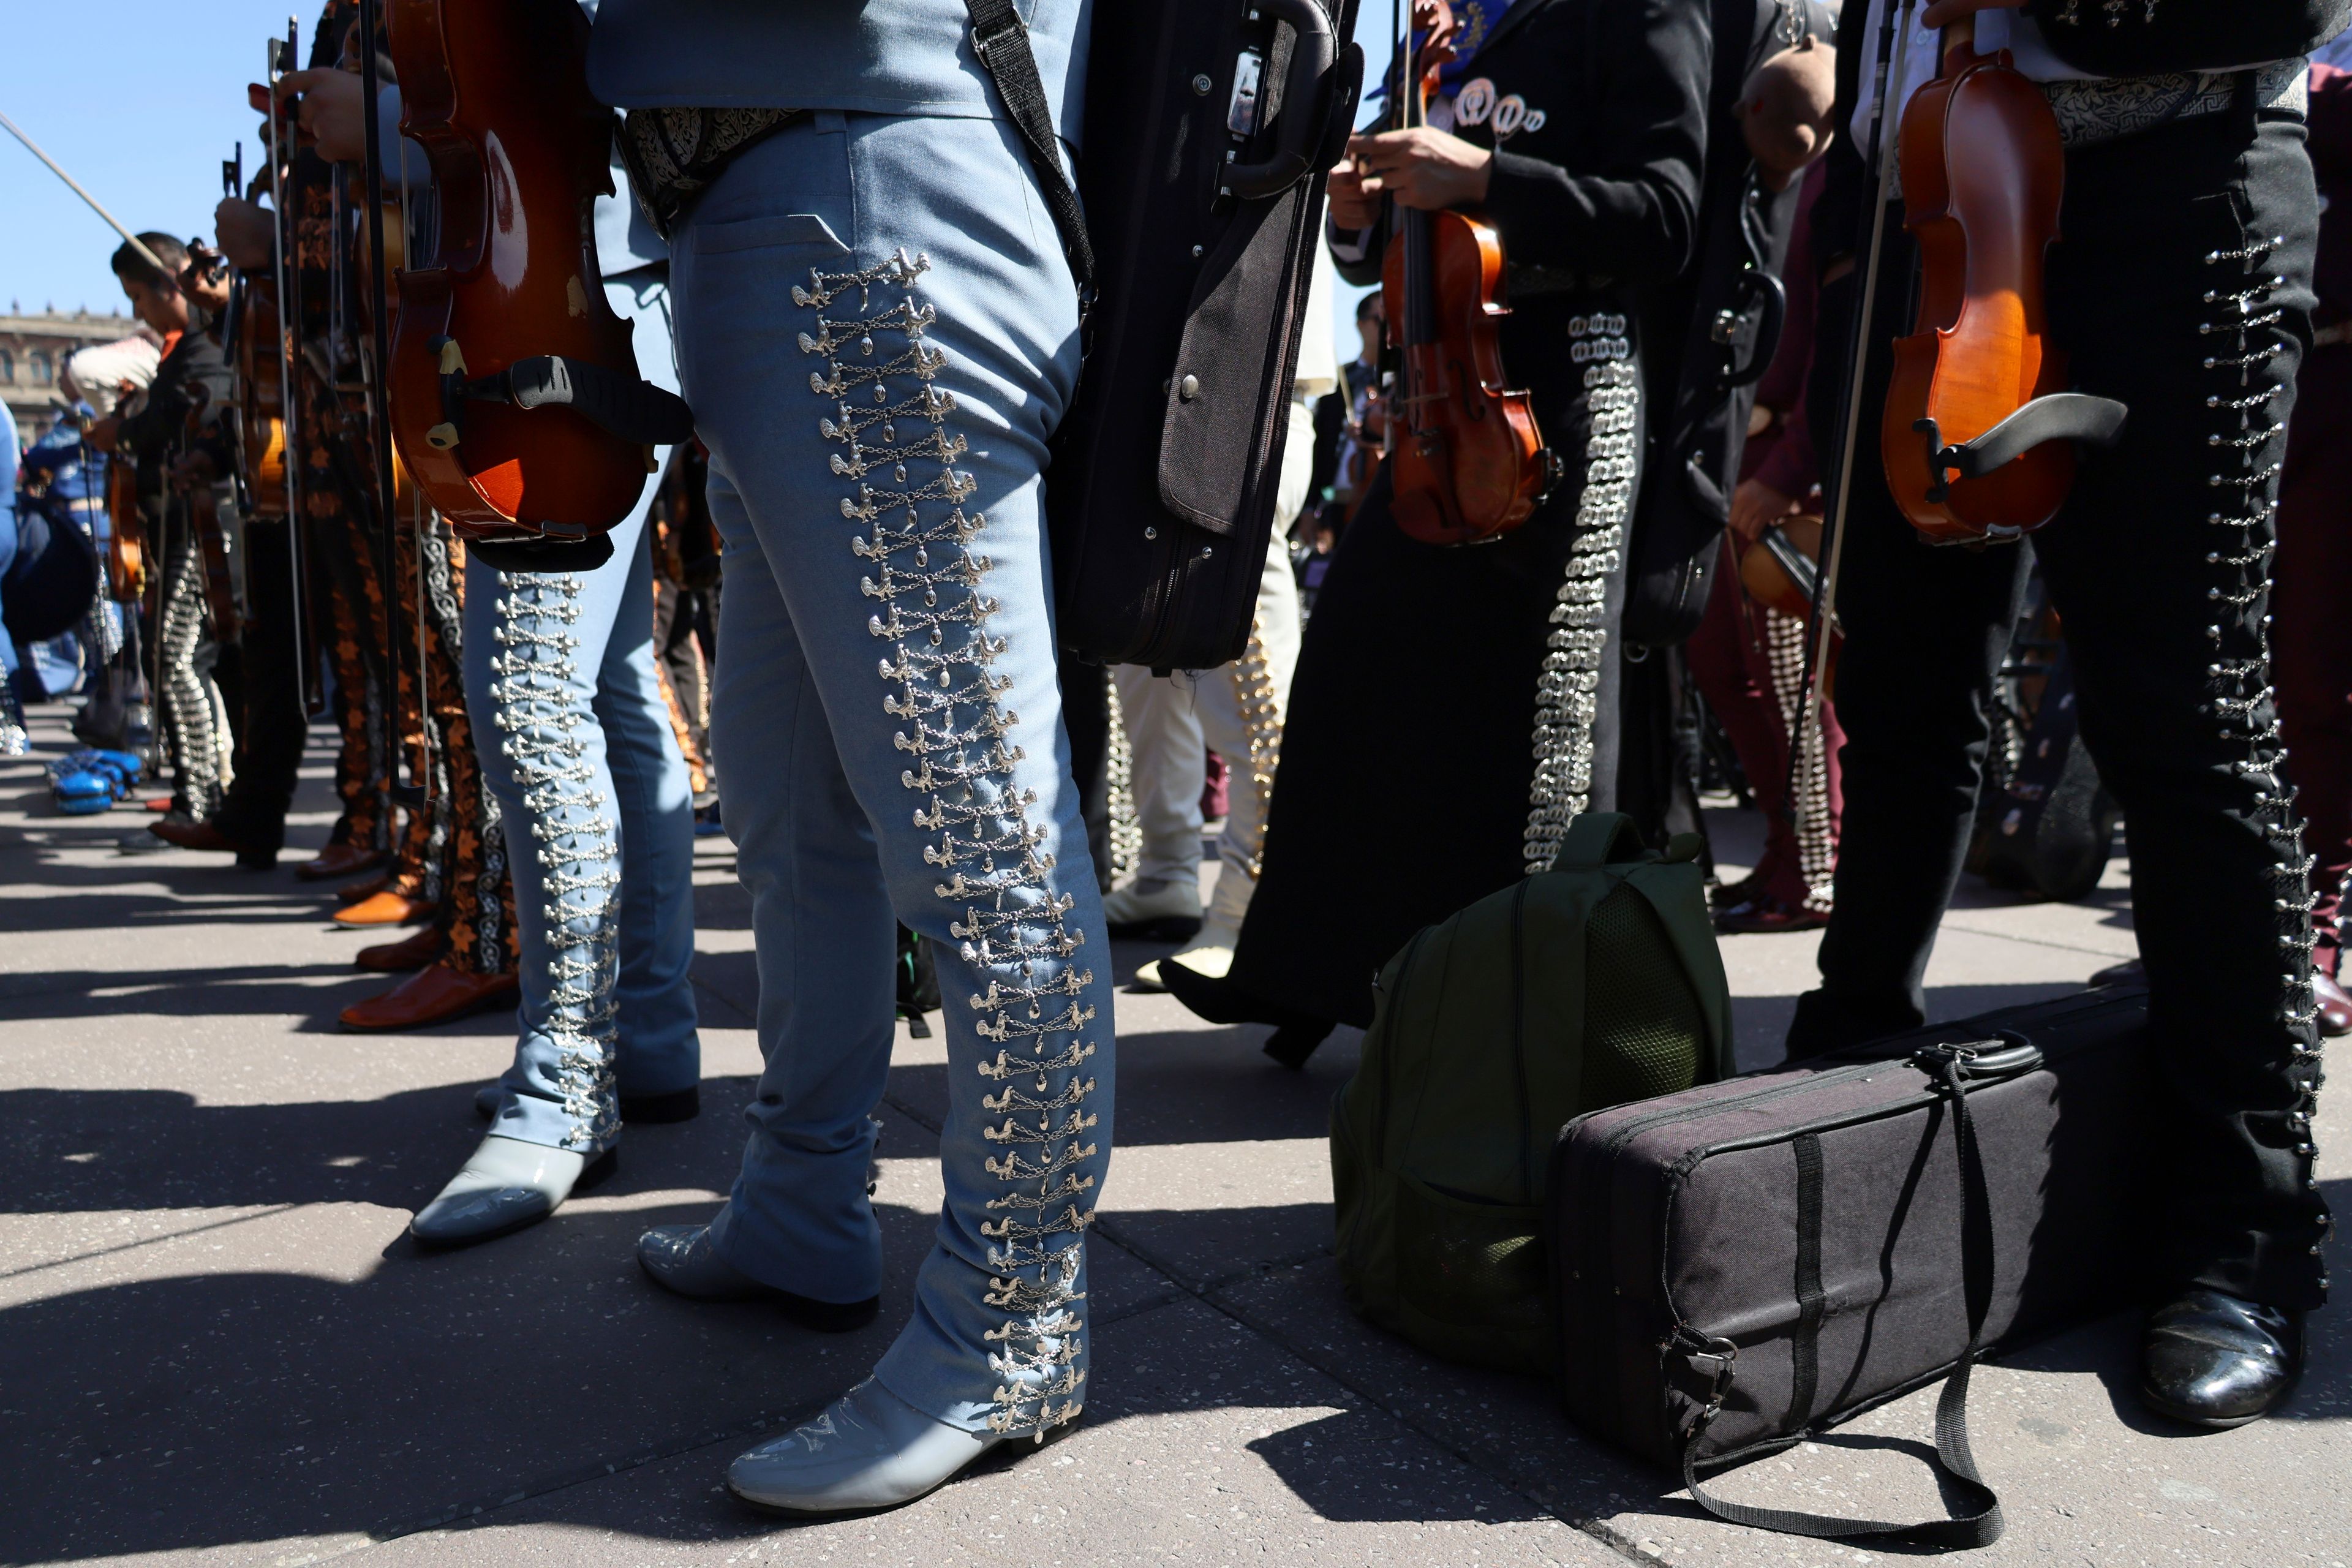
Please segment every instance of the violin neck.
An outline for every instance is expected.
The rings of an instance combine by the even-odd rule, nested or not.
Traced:
[[[1939,56],[1948,59],[1955,51],[1965,50],[1970,54],[1976,53],[1976,17],[1972,13],[1959,16],[1943,29],[1940,37]]]

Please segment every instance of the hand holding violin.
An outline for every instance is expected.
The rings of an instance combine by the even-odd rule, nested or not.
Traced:
[[[1760,539],[1766,528],[1790,514],[1795,508],[1794,500],[1757,479],[1749,479],[1739,483],[1730,502],[1728,526],[1745,542],[1752,543]]]
[[[121,415],[110,415],[90,423],[84,431],[84,438],[90,447],[101,452],[114,453],[120,446],[120,435],[122,420]]]
[[[299,99],[296,119],[304,142],[314,144],[321,158],[336,163],[357,162],[364,156],[367,104],[363,83],[358,75],[340,69],[318,68],[291,72],[278,80],[277,90],[280,100]]]
[[[215,214],[216,237],[222,254],[237,268],[248,271],[259,271],[270,266],[276,228],[269,210],[241,197],[226,197],[217,204]]]
[[[1490,181],[1494,153],[1426,125],[1350,137],[1348,157],[1333,171],[1328,188],[1336,222],[1349,227],[1350,216],[1365,214],[1352,226],[1366,226],[1374,219],[1380,196],[1390,195],[1405,207],[1433,212],[1475,205],[1486,198]]]

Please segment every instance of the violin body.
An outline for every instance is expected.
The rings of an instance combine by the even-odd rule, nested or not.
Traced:
[[[110,519],[106,569],[109,596],[120,604],[137,604],[146,590],[144,521],[138,503],[136,465],[122,453],[108,455],[103,501]]]
[[[2037,86],[2012,67],[2009,54],[1977,55],[1971,40],[1958,43],[1946,55],[1944,73],[1915,94],[1902,117],[1899,141],[1906,226],[1917,239],[1921,277],[1913,334],[1897,341],[1881,436],[1883,465],[1894,499],[1913,527],[1934,543],[2011,539],[2051,521],[2074,482],[2075,455],[2070,440],[2047,439],[1977,478],[1944,458],[2035,401],[2065,389],[2064,353],[2048,340],[2043,271],[2046,248],[2058,238],[2064,156],[2055,118]]]
[[[1510,312],[1504,300],[1504,254],[1496,231],[1474,215],[1450,211],[1403,214],[1409,229],[1391,244],[1384,259],[1383,291],[1391,344],[1403,355],[1402,388],[1389,411],[1393,516],[1406,535],[1432,544],[1465,544],[1496,537],[1526,521],[1541,498],[1546,472],[1543,443],[1528,395],[1507,387],[1499,343],[1499,323]],[[1418,241],[1414,229],[1425,235],[1427,300],[1414,300]]]
[[[287,517],[286,408],[279,341],[280,329],[273,280],[247,275],[239,281],[241,316],[237,327],[235,374],[239,407],[240,458],[246,505],[249,518],[271,522]]]
[[[593,202],[612,190],[609,171],[613,115],[586,89],[587,22],[572,0],[393,0],[388,11],[391,51],[404,94],[404,133],[424,146],[436,177],[440,209],[432,250],[403,274],[388,370],[392,433],[401,458],[429,501],[463,535],[480,538],[579,537],[616,525],[635,504],[648,472],[649,448],[602,427],[571,406],[522,407],[467,393],[524,361],[551,355],[637,378],[630,325],[608,308],[593,245]]]

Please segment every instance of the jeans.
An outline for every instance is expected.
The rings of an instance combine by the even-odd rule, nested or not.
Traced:
[[[499,802],[512,869],[519,947],[518,1045],[491,1130],[499,1135],[597,1155],[618,1139],[618,1097],[652,1097],[695,1088],[701,1075],[697,1011],[689,973],[693,952],[691,791],[654,667],[652,561],[642,537],[656,489],[650,475],[634,510],[612,533],[613,557],[586,574],[506,573],[468,560],[463,645],[467,699],[486,785]],[[674,388],[665,286],[648,270],[605,281],[614,311],[634,321],[639,368],[652,382]]]
[[[826,113],[771,137],[729,166],[677,237],[673,259],[682,380],[711,457],[709,498],[724,542],[724,586],[711,730],[740,878],[751,898],[761,985],[757,1030],[765,1060],[739,1178],[712,1233],[720,1257],[754,1279],[821,1300],[871,1298],[882,1280],[879,1236],[865,1184],[893,1037],[894,918],[936,942],[949,1064],[950,1111],[940,1141],[945,1202],[909,1322],[876,1369],[882,1384],[915,1408],[969,1430],[1013,1435],[1075,1416],[1087,1371],[1084,1236],[1112,1142],[1110,960],[1061,715],[1040,470],[1079,369],[1076,290],[1018,141],[1001,121]]]

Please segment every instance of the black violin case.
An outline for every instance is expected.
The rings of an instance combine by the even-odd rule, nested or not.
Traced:
[[[1734,1522],[1814,1536],[1893,1535],[1927,1546],[1980,1546],[2000,1532],[1999,1501],[1978,1478],[1966,1435],[1967,1372],[1977,1356],[2121,1306],[2133,1288],[2147,1067],[2145,990],[2108,987],[1889,1037],[1853,1051],[1586,1114],[1561,1130],[1550,1162],[1546,1219],[1565,1408],[1586,1430],[1681,1474],[1700,1505]],[[1946,1380],[1935,1436],[1955,1518],[1919,1524],[1835,1518],[1732,1503],[1705,1491],[1700,1474],[1765,1455],[1937,1380]]]
[[[1062,644],[1086,661],[1204,669],[1238,658],[1246,643],[1271,531],[1300,337],[1321,222],[1324,173],[1341,153],[1355,114],[1363,63],[1350,38],[1358,0],[1123,0],[1093,9],[1078,188],[1084,220],[1056,213],[1069,250],[1075,227],[1092,248],[1094,297],[1087,320],[1087,355],[1075,402],[1056,435],[1045,485]],[[1018,47],[1010,32],[982,56],[1019,121]],[[968,0],[982,37],[1010,0]],[[1053,201],[1052,184],[1032,137],[1032,156]]]

